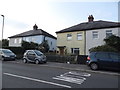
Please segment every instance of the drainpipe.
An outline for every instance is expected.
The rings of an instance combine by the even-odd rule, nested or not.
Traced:
[[[84,55],[86,55],[86,31],[84,31]]]

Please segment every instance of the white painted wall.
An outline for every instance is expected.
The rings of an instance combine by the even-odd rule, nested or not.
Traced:
[[[23,37],[23,40],[28,42],[32,42],[40,44],[43,42],[44,36],[42,35],[39,35],[35,36],[31,36]]]
[[[12,47],[21,47],[22,38],[10,38],[9,42],[9,46]]]
[[[92,30],[87,30],[86,33],[86,55],[90,54],[89,53],[89,49],[93,47],[100,46],[98,45],[102,45],[106,42],[102,41],[105,39],[106,35],[106,30],[112,30],[112,33],[117,36],[120,36],[120,29],[116,28],[108,28],[104,29],[100,29]],[[97,39],[93,39],[92,32],[94,31],[98,31],[98,38]]]
[[[21,47],[22,40],[29,42],[32,42],[40,44],[42,43],[44,39],[44,35],[39,35],[35,36],[30,36],[26,37],[14,38],[10,38],[9,42],[9,46],[12,47]],[[47,40],[50,48],[50,50],[55,51],[57,49],[56,45],[56,41],[58,40],[48,37],[45,37],[45,40]]]
[[[48,50],[54,51],[58,48],[56,47],[57,39],[54,39],[49,37],[45,37],[45,40],[47,40],[50,47],[50,49]]]

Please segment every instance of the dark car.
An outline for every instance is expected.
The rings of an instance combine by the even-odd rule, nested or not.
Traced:
[[[7,49],[0,49],[0,58],[2,61],[5,60],[15,60],[16,58],[16,56],[11,50]]]
[[[37,64],[42,63],[46,63],[47,61],[46,57],[43,53],[38,50],[28,50],[24,53],[23,62],[25,63],[29,62],[33,62]]]
[[[114,69],[119,70],[120,68],[120,53],[110,52],[91,52],[89,56],[87,58],[87,62],[86,62],[89,67],[93,70],[97,70],[98,69],[103,68],[106,69],[104,68],[109,69]]]

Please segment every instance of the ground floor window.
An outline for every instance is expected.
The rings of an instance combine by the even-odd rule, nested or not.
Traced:
[[[71,53],[74,54],[79,55],[80,49],[78,48],[71,48]]]

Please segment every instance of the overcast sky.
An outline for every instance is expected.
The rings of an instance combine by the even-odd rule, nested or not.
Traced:
[[[69,27],[83,22],[87,22],[88,20],[88,16],[92,14],[94,17],[94,19],[95,21],[100,20],[109,21],[118,22],[118,1],[120,0],[0,0],[0,14],[3,14],[5,17],[4,34],[4,38],[6,38],[6,39],[11,36],[33,29],[33,25],[36,24],[37,24],[39,29],[42,29],[47,32],[55,36],[56,36],[56,34],[55,32]],[[0,15],[0,38],[1,40],[2,22],[3,18]]]

